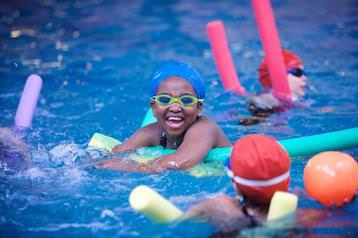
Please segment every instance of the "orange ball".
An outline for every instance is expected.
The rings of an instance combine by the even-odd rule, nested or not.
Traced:
[[[322,204],[326,206],[333,206],[331,205],[341,206],[351,201],[357,193],[358,187],[358,163],[349,155],[342,152],[330,151],[328,152],[323,152],[316,155],[309,160],[304,170],[304,186],[309,196],[317,200]]]

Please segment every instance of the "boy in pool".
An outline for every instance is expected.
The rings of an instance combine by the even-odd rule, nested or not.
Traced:
[[[261,84],[263,88],[263,92],[257,95],[248,98],[247,103],[248,109],[253,116],[251,117],[240,119],[240,124],[245,125],[250,125],[265,121],[265,117],[266,117],[275,112],[285,111],[285,105],[272,95],[272,86],[267,64],[264,59],[259,68],[259,77]],[[291,91],[292,103],[298,103],[299,99],[303,97],[305,93],[305,87],[307,82],[307,78],[305,75],[303,63],[301,59],[295,54],[285,49],[281,52],[283,53],[284,62],[287,69],[289,86]]]
[[[150,104],[157,121],[139,130],[123,143],[113,148],[114,153],[133,150],[143,147],[154,146],[160,145],[166,148],[176,149],[175,153],[168,155],[164,155],[145,164],[138,164],[133,161],[126,161],[120,158],[117,158],[102,162],[96,167],[127,171],[150,172],[159,172],[168,169],[173,169],[177,170],[190,168],[199,163],[205,156],[211,148],[230,146],[230,142],[216,123],[202,115],[205,92],[205,86],[201,75],[192,65],[176,61],[172,61],[163,65],[152,77],[150,90],[151,98]]]
[[[273,138],[262,135],[250,135],[242,138],[235,143],[230,160],[225,164],[227,174],[232,180],[232,185],[237,193],[237,197],[232,197],[222,194],[208,199],[192,207],[185,213],[184,218],[200,220],[208,222],[216,226],[219,230],[215,237],[222,235],[234,235],[235,238],[242,229],[252,227],[260,226],[266,221],[266,217],[271,199],[273,195],[276,191],[287,191],[289,186],[290,176],[290,159],[288,153]],[[327,214],[323,211],[319,211],[312,209],[305,209],[298,212],[295,222],[296,225],[304,224],[307,228],[320,218]]]

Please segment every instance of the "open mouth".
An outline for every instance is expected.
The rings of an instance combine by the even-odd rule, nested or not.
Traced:
[[[184,123],[184,118],[180,116],[168,116],[166,119],[166,123],[169,128],[176,130],[181,128],[181,127]]]

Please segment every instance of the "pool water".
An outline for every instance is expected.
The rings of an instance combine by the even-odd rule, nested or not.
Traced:
[[[235,195],[227,176],[192,177],[186,172],[169,172],[154,175],[96,170],[92,165],[109,157],[105,153],[87,149],[87,144],[93,132],[100,132],[123,140],[137,129],[148,108],[149,96],[149,77],[161,62],[172,59],[191,62],[203,73],[207,87],[205,114],[217,121],[232,142],[247,134],[264,133],[280,139],[324,133],[358,126],[358,111],[356,77],[358,73],[358,5],[356,1],[343,0],[339,1],[272,1],[282,46],[298,53],[304,61],[310,84],[302,107],[271,116],[266,123],[248,127],[238,125],[239,118],[248,116],[244,98],[224,91],[218,77],[205,28],[207,22],[218,19],[224,22],[234,60],[241,82],[248,91],[255,92],[260,90],[256,72],[263,54],[250,1],[145,1],[103,1],[99,0],[81,1],[15,1],[0,2],[0,126],[11,126],[26,78],[32,72],[42,76],[44,83],[31,130],[26,139],[31,149],[32,167],[19,172],[4,167],[0,172],[0,237],[207,237],[216,230],[210,225],[190,222],[166,225],[155,225],[129,207],[128,198],[130,192],[136,185],[145,184],[157,190],[183,210],[211,194],[222,192]],[[310,157],[299,157],[292,160],[290,190],[300,195],[299,207],[314,208],[331,212],[330,216],[303,227],[298,225],[292,229],[273,229],[265,228],[247,229],[239,236],[248,237],[258,235],[287,237],[287,235],[327,237],[358,236],[358,200],[341,209],[328,209],[307,197],[303,189],[303,168]],[[358,149],[346,151],[357,158]]]

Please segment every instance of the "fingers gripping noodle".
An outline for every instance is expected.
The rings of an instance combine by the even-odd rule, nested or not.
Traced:
[[[131,193],[129,197],[129,202],[132,208],[137,211],[141,213],[151,220],[155,223],[161,224],[165,223],[169,223],[178,219],[183,215],[182,211],[177,208],[168,200],[155,191],[148,187],[149,186],[141,185],[135,188]]]
[[[15,126],[20,127],[26,128],[31,127],[32,119],[40,93],[42,86],[42,81],[41,77],[35,74],[33,74],[28,77],[18,106],[15,117]]]

